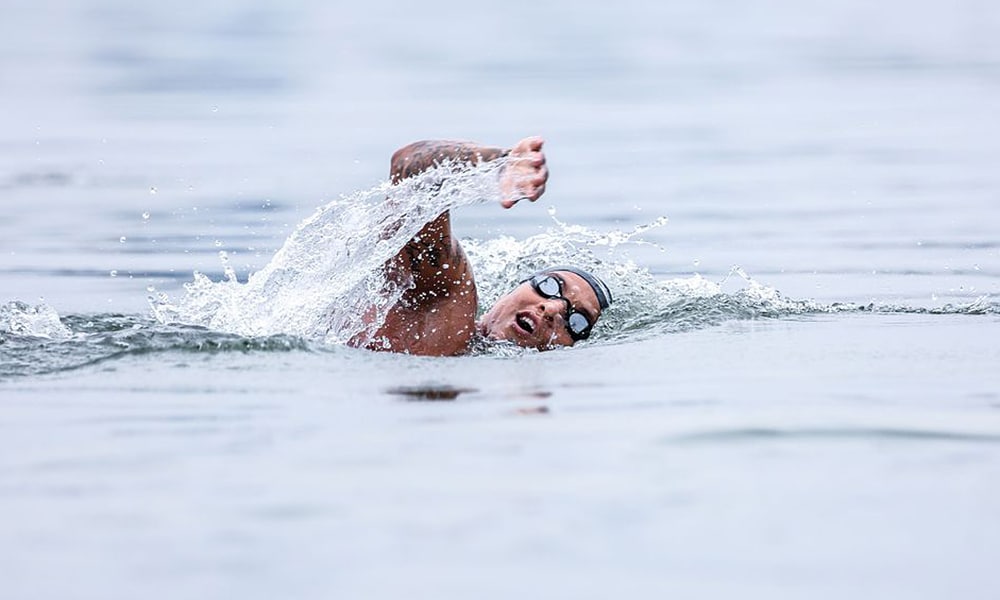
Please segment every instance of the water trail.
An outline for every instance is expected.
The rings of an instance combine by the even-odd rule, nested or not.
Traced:
[[[186,360],[176,355],[230,353],[310,351],[321,349],[296,336],[280,335],[249,337],[213,331],[194,326],[159,324],[145,316],[111,314],[69,315],[61,319],[58,335],[46,336],[38,335],[42,330],[36,329],[29,333],[22,329],[14,333],[5,327],[4,314],[11,304],[0,307],[0,381],[15,377],[60,373],[149,354],[171,354],[176,362]],[[48,314],[56,316],[49,308]]]
[[[266,267],[240,283],[230,268],[224,281],[214,282],[199,273],[186,287],[186,295],[175,302],[164,296],[152,302],[154,316],[160,323],[183,323],[246,336],[288,334],[332,344],[342,344],[354,336],[380,324],[385,313],[406,289],[386,282],[382,267],[428,222],[444,211],[476,203],[500,201],[497,173],[504,161],[498,161],[471,168],[450,163],[394,185],[386,183],[328,203],[300,225]],[[552,227],[523,241],[506,236],[484,241],[462,240],[476,276],[482,311],[531,273],[554,264],[573,264],[605,279],[617,298],[599,322],[590,343],[617,342],[710,326],[727,320],[777,318],[800,315],[843,312],[998,314],[1000,305],[984,297],[968,305],[935,308],[845,303],[826,304],[788,298],[772,287],[761,284],[736,266],[722,282],[710,281],[698,275],[662,280],[629,259],[628,247],[645,243],[641,235],[668,222],[665,216],[629,231],[596,231],[559,220],[551,209]]]
[[[199,273],[176,302],[163,295],[151,301],[153,319],[135,315],[58,315],[51,307],[14,301],[0,306],[0,378],[65,371],[130,356],[157,353],[329,350],[377,323],[404,290],[387,284],[381,266],[441,211],[500,200],[497,171],[504,163],[495,161],[472,169],[448,164],[393,186],[388,183],[330,202],[302,223],[265,267],[241,283],[229,268],[223,281],[214,282]],[[551,209],[552,224],[546,231],[521,241],[507,236],[488,240],[462,240],[477,278],[482,311],[529,274],[555,264],[573,264],[603,278],[612,289],[616,300],[599,321],[592,337],[583,344],[624,343],[677,332],[708,327],[730,320],[782,318],[816,314],[844,313],[1000,315],[1000,303],[986,296],[965,304],[928,307],[873,303],[826,303],[788,298],[736,267],[720,282],[696,275],[666,279],[655,276],[629,258],[629,247],[646,243],[641,235],[668,222],[665,216],[628,231],[597,231],[560,221]],[[523,349],[503,345],[478,348],[495,356],[520,356]]]
[[[175,303],[163,295],[152,302],[153,313],[158,322],[196,324],[216,330],[251,336],[289,334],[341,345],[358,334],[381,323],[386,312],[406,290],[385,280],[382,268],[421,228],[444,211],[475,203],[500,202],[500,193],[497,173],[505,161],[496,161],[473,167],[447,163],[391,186],[388,182],[329,203],[302,223],[267,265],[242,284],[229,269],[224,281],[214,282],[196,272],[194,281],[186,285],[186,295]]]
[[[884,304],[824,303],[786,298],[775,289],[757,282],[737,267],[722,281],[714,282],[697,275],[664,280],[653,277],[649,272],[624,258],[620,251],[614,260],[600,259],[594,250],[607,247],[607,238],[624,240],[637,232],[600,234],[575,228],[575,234],[567,236],[559,223],[549,231],[520,242],[509,238],[466,243],[488,301],[506,292],[517,278],[556,262],[574,262],[605,278],[617,293],[617,301],[599,322],[594,336],[583,344],[627,343],[681,331],[701,329],[731,320],[778,319],[805,315],[838,313],[1000,315],[1000,303],[984,298],[965,304],[931,308]],[[289,333],[258,336],[222,332],[195,325],[163,324],[145,316],[113,314],[69,315],[60,318],[51,307],[12,302],[0,306],[0,379],[64,372],[150,354],[168,355],[183,363],[187,354],[307,351],[336,351],[338,347]],[[509,345],[484,345],[473,350],[497,357],[518,357],[528,351]],[[743,286],[734,292],[723,291],[735,284]],[[625,244],[639,242],[630,238]]]

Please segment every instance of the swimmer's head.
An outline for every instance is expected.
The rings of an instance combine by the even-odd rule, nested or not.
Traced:
[[[498,300],[494,306],[485,313],[479,323],[480,334],[489,339],[511,341],[521,346],[545,350],[560,346],[570,346],[579,340],[587,338],[601,314],[612,302],[612,296],[606,284],[588,272],[572,267],[559,266],[541,271],[524,280],[512,291]]]

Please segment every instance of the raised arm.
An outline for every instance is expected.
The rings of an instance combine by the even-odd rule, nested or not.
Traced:
[[[396,151],[392,156],[391,169],[391,175],[393,183],[420,173],[436,166],[447,160],[463,163],[474,164],[491,161],[510,154],[510,149],[483,146],[468,142],[442,141],[419,141],[406,146]]]
[[[535,200],[543,194],[548,174],[542,149],[543,139],[536,137],[523,139],[511,149],[479,145],[471,142],[439,141],[424,141],[413,143],[398,150],[392,155],[391,176],[394,183],[434,167],[447,160],[473,165],[507,156],[508,162],[501,175],[502,206],[509,208],[522,199]],[[475,285],[463,251],[451,231],[450,214],[446,211],[425,226],[407,244],[394,261],[393,267],[407,273],[415,285],[411,300],[420,303],[436,300],[453,291]]]
[[[387,264],[387,275],[406,289],[403,296],[389,311],[373,336],[361,336],[351,342],[377,350],[387,350],[426,355],[453,355],[465,352],[474,334],[478,297],[472,270],[459,243],[452,235],[449,213],[445,211],[421,229]],[[416,175],[446,160],[475,164],[507,157],[500,178],[503,206],[509,208],[521,199],[535,200],[543,193],[547,176],[541,138],[526,138],[510,149],[483,146],[467,142],[427,141],[411,144],[393,153],[391,175],[394,183]]]

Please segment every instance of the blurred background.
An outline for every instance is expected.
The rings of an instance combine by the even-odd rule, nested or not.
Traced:
[[[1000,436],[996,297],[1000,288],[1000,3],[986,0],[794,0],[425,2],[284,0],[0,0],[0,301],[46,302],[63,339],[0,334],[0,566],[0,598],[422,598],[610,597],[993,598],[1000,541]],[[765,285],[756,304],[723,293],[718,304],[680,301],[627,316],[640,326],[565,352],[438,359],[372,353],[282,338],[258,340],[149,322],[147,296],[180,293],[196,269],[221,279],[225,259],[245,281],[319,205],[385,180],[393,150],[419,138],[457,138],[507,146],[528,135],[544,135],[552,177],[539,206],[469,206],[454,215],[459,236],[528,238],[559,220],[603,232],[628,231],[666,215],[670,223],[642,234],[651,244],[620,249],[660,279],[722,281],[735,264]],[[792,299],[889,304],[885,313],[768,313],[771,287]],[[705,325],[677,332],[668,321],[695,314]],[[914,314],[950,303],[966,314]],[[420,403],[421,390],[458,400]]]

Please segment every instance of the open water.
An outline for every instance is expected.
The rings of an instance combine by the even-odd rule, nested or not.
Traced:
[[[192,598],[994,598],[1000,583],[1000,130],[1000,9],[991,2],[709,2],[289,3],[272,0],[160,3],[43,0],[5,3],[0,24],[0,544],[0,597],[5,599]],[[375,243],[391,151],[418,138],[459,138],[507,146],[528,135],[544,136],[552,178],[541,201],[504,211],[495,204],[489,173],[464,174],[448,199],[403,195],[407,229],[448,201],[487,302],[540,263],[571,260],[608,277],[619,300],[587,343],[547,354],[496,349],[448,359],[372,353],[343,346],[330,324],[351,325],[349,307],[372,289],[368,269],[392,249]]]

